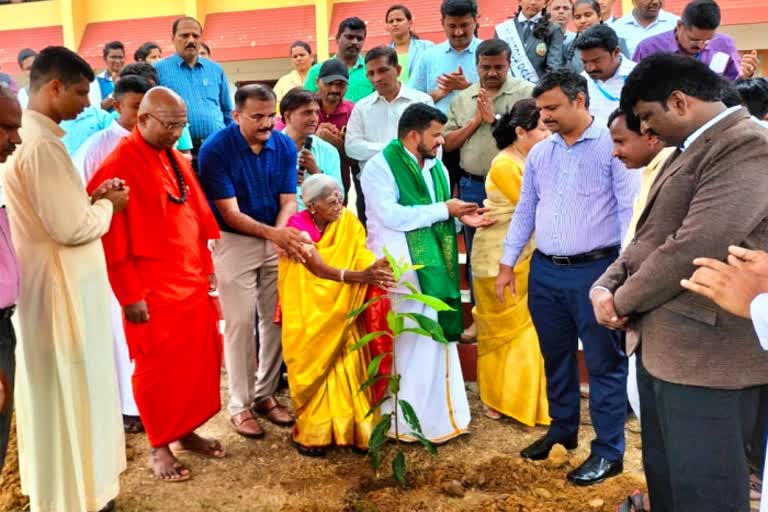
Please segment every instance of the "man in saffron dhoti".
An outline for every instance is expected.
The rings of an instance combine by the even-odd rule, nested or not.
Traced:
[[[220,410],[221,337],[218,328],[218,302],[212,293],[215,289],[212,257],[207,245],[209,240],[219,238],[219,229],[188,161],[173,148],[187,123],[186,104],[177,94],[164,87],[155,87],[146,93],[139,107],[138,123],[129,136],[123,139],[92,178],[89,189],[101,180],[121,174],[132,189],[132,207],[114,218],[110,229],[103,239],[110,280],[115,296],[123,307],[128,348],[135,365],[132,381],[135,400],[152,448],[151,464],[156,477],[163,481],[189,480],[190,473],[171,452],[170,445],[175,442],[179,448],[218,458],[225,456],[219,441],[202,438],[194,432]]]
[[[399,299],[411,292],[403,285],[391,294],[393,309],[400,313],[418,313],[440,323],[448,341],[457,341],[463,329],[459,283],[459,272],[455,217],[476,228],[491,222],[481,216],[477,205],[451,198],[447,172],[437,158],[437,151],[443,143],[443,128],[447,120],[445,113],[424,104],[418,103],[408,107],[401,116],[398,127],[398,136],[366,164],[361,179],[363,192],[367,199],[368,246],[380,257],[386,248],[394,258],[423,266],[420,270],[407,272],[401,279],[410,283],[423,293],[441,299],[452,307],[453,311],[439,312],[419,302]],[[440,443],[467,432],[470,414],[456,343],[441,344],[427,337],[412,333],[403,333],[395,341],[396,355],[394,372],[401,374],[399,398],[411,404],[420,420],[424,436],[434,442]],[[402,432],[411,431],[400,413],[398,429],[403,440],[416,441]],[[382,405],[382,413],[392,413],[393,401],[389,400]],[[389,435],[394,435],[394,425]]]

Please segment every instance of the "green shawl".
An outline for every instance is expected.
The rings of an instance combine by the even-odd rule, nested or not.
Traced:
[[[453,311],[438,312],[438,320],[448,340],[457,341],[463,329],[463,316],[459,283],[458,253],[455,223],[450,219],[435,223],[428,227],[418,229],[405,233],[412,263],[424,267],[416,271],[422,293],[441,299],[455,310]],[[384,157],[390,167],[399,191],[399,204],[406,206],[420,206],[433,204],[429,190],[416,161],[409,155],[400,140],[394,139],[383,150]],[[450,188],[439,160],[435,164],[430,170],[435,190],[435,203],[451,200]]]

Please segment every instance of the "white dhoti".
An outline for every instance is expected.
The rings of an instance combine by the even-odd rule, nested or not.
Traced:
[[[396,362],[395,371],[401,375],[399,398],[410,403],[419,419],[423,434],[434,443],[441,443],[467,432],[470,419],[470,411],[456,343],[444,345],[424,336],[411,333],[406,333],[398,337],[396,344]],[[404,301],[397,303],[393,299],[393,308],[399,313],[419,313],[437,321],[437,313],[432,309],[416,301]],[[398,410],[398,427],[401,440],[416,441],[414,437],[408,435],[412,430],[403,417],[402,411]],[[382,405],[382,413],[393,413],[394,401],[389,400]],[[394,423],[389,435],[395,437]]]
[[[111,300],[111,305],[113,332],[114,355],[117,373],[120,397],[121,410],[123,415],[130,416],[139,416],[138,409],[133,396],[132,377],[134,369],[134,365],[130,358],[125,335],[124,330],[122,308],[112,293]]]

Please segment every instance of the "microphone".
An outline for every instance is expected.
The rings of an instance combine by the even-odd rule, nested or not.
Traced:
[[[303,144],[302,149],[307,149],[305,150],[311,151],[312,146],[313,142],[313,138],[309,136],[308,135]],[[302,173],[306,171],[305,166],[301,165],[300,164],[299,169]]]

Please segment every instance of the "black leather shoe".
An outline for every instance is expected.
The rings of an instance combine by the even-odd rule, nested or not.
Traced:
[[[623,461],[611,461],[603,457],[592,454],[586,461],[567,475],[567,479],[574,484],[582,486],[589,486],[603,481],[611,477],[621,474],[623,471]]]
[[[577,448],[578,444],[577,436],[575,435],[564,440],[556,440],[552,438],[547,434],[530,445],[521,451],[521,457],[532,460],[543,460],[547,458],[552,448],[556,444],[562,444],[566,449],[571,450]]]

